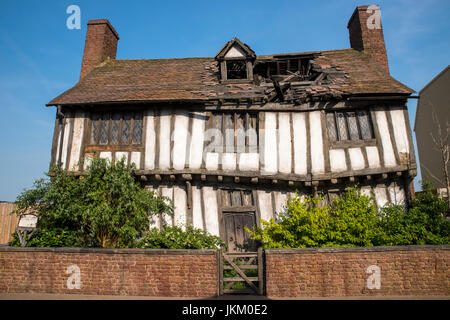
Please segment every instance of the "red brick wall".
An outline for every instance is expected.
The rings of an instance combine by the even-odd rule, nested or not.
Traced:
[[[403,296],[407,295],[426,296],[450,296],[450,246],[406,246],[402,247],[339,248],[299,249],[279,249],[266,250],[266,283],[267,297],[306,297],[359,296],[373,295],[380,296]],[[380,289],[368,289],[367,281],[370,275],[366,271],[371,264],[380,267]]]
[[[125,249],[90,249],[68,248],[18,248],[2,247],[0,251],[0,293],[37,293],[107,295],[152,296],[169,297],[207,297],[216,296],[218,288],[217,267],[217,256],[215,250],[183,250]],[[68,289],[67,281],[71,274],[66,274],[67,268],[72,265],[80,267],[80,289]]]

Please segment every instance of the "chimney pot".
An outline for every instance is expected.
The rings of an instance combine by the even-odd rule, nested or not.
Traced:
[[[118,34],[107,19],[97,19],[88,21],[87,26],[87,30],[84,50],[80,76],[80,80],[86,75],[97,65],[109,58],[116,59],[117,45],[119,38]]]

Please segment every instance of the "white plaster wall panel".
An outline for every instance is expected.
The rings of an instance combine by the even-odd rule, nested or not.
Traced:
[[[177,170],[181,170],[185,168],[187,138],[188,134],[189,119],[187,111],[183,110],[179,111],[175,118],[173,133],[173,152],[172,156],[173,168]]]
[[[149,217],[149,229],[156,228],[160,229],[159,228],[159,216],[155,215]],[[145,190],[150,192],[154,192],[155,197],[156,196],[158,195],[157,190],[154,189],[152,185],[146,185],[145,188]]]
[[[268,192],[264,190],[258,190],[257,193],[258,203],[260,212],[260,216],[262,220],[264,220],[268,221],[273,218],[274,218],[273,212],[272,199],[271,192]]]
[[[192,206],[193,222],[193,226],[196,228],[203,229],[203,222],[201,192],[201,188],[196,186],[192,186]]]
[[[361,194],[366,196],[368,197],[372,197],[371,187],[369,186],[363,186],[359,189],[361,190]]]
[[[171,143],[171,131],[170,133],[171,127],[171,112],[167,110],[162,110],[160,115],[159,142],[159,169],[166,170],[170,168],[170,161],[171,149],[170,151]]]
[[[379,157],[378,148],[375,146],[368,146],[364,148],[366,148],[366,152],[368,161],[368,164],[369,168],[379,168],[380,166],[380,161]]]
[[[205,164],[205,168],[208,170],[217,170],[218,168],[219,158],[219,154],[217,153],[208,152],[206,155]]]
[[[285,211],[287,199],[287,195],[286,192],[277,191],[273,191],[275,204],[275,214],[278,214]]]
[[[82,145],[83,137],[84,126],[85,116],[84,112],[76,112],[75,115],[72,141],[72,145],[68,169],[77,171],[80,160],[81,149]]]
[[[154,119],[155,119],[153,110],[147,110],[145,113],[146,124],[145,139],[145,154],[144,165],[145,169],[149,170],[153,170],[155,167],[156,142],[156,136],[154,123]]]
[[[85,154],[83,168],[84,170],[88,170],[87,169],[90,165],[92,161],[93,157],[93,155],[91,154]]]
[[[149,228],[155,228],[160,229],[160,224],[161,226],[160,220],[161,220],[159,215],[156,215],[149,217]],[[153,192],[155,197],[160,195],[158,188],[155,189],[152,185],[146,185],[144,189],[150,192]]]
[[[242,49],[235,45],[233,45],[225,55],[226,59],[227,58],[245,57],[245,53],[242,50]]]
[[[276,113],[272,112],[266,112],[265,116],[264,147],[264,173],[276,173],[278,165],[277,160],[277,136],[276,117]]]
[[[307,138],[305,118],[305,112],[298,112],[296,113],[292,113],[293,120],[294,158],[294,173],[301,175],[307,175]]]
[[[291,138],[290,117],[290,113],[285,112],[281,112],[278,114],[279,130],[278,128],[279,139],[278,158],[279,168],[279,172],[284,173],[291,173],[291,162],[292,157],[291,150]]]
[[[149,229],[151,229],[155,228],[160,229],[159,217],[157,216],[150,216],[148,222],[149,220]]]
[[[219,236],[219,226],[218,215],[217,196],[217,192],[212,188],[214,187],[203,187],[203,193],[205,213],[205,219],[206,231],[214,235]]]
[[[388,202],[387,194],[387,190],[385,186],[381,185],[379,185],[374,188],[374,192],[376,200],[376,203],[379,209],[385,206]]]
[[[62,146],[61,157],[61,164],[62,168],[65,168],[67,162],[68,152],[68,143],[71,127],[70,121],[71,113],[66,114],[67,118],[65,118],[64,131]]]
[[[395,204],[396,205],[404,205],[405,203],[405,196],[404,191],[398,183],[394,182],[392,182],[388,187],[391,203]]]
[[[103,151],[101,152],[100,152],[99,156],[100,158],[108,160],[110,162],[112,162],[112,152],[108,151]]]
[[[330,168],[332,172],[341,172],[347,170],[346,159],[345,150],[343,149],[332,149],[329,151],[330,161]]]
[[[321,111],[314,111],[309,113],[310,121],[310,135],[311,141],[310,139],[311,153],[311,170],[313,174],[324,173],[324,164],[323,143],[321,121]]]
[[[161,196],[166,197],[173,201],[173,189],[172,187],[164,186],[162,187],[161,188]],[[173,224],[173,220],[172,217],[166,214],[165,214],[162,216],[165,223],[166,224],[170,226],[174,225]]]
[[[179,226],[180,227],[185,231],[186,223],[187,199],[186,193],[185,189],[179,186],[174,186],[174,191],[173,189],[174,195],[174,219],[175,225]]]
[[[384,163],[386,167],[392,167],[396,165],[396,162],[392,144],[390,137],[386,114],[385,111],[377,110],[376,112],[375,110],[377,124],[379,129],[384,155]]]
[[[390,110],[395,140],[398,152],[401,153],[409,153],[409,143],[405,119],[404,115],[403,110]]]
[[[239,170],[244,171],[257,171],[259,168],[259,153],[242,153],[240,154],[239,155]]]
[[[203,152],[204,134],[206,117],[205,117],[204,113],[193,113],[192,126],[192,133],[189,151],[189,167],[192,169],[197,169],[201,168],[203,157]]]
[[[362,148],[350,148],[348,149],[350,160],[351,166],[353,170],[360,170],[365,168],[365,164],[363,155],[361,149]]]
[[[223,153],[222,156],[222,169],[225,170],[236,170],[236,153]]]
[[[136,169],[141,169],[141,152],[131,152],[130,159],[130,163],[134,163],[136,165]]]
[[[124,158],[124,161],[125,165],[128,164],[128,152],[115,152],[115,161],[116,163],[120,161]]]

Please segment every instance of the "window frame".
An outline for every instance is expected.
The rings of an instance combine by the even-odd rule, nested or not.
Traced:
[[[249,83],[253,82],[254,77],[253,72],[253,64],[251,60],[247,58],[239,57],[233,57],[231,58],[227,58],[220,61],[219,65],[220,69],[221,81],[223,83]],[[227,64],[230,61],[243,61],[246,65],[246,77],[241,79],[228,79],[228,75]]]
[[[89,113],[84,148],[85,153],[90,153],[98,151],[144,151],[144,132],[145,128],[144,117],[144,112],[137,110],[128,110],[124,111],[120,110],[101,110]],[[102,128],[100,131],[97,140],[93,143],[92,141],[93,125],[95,115],[100,115],[101,121],[100,127],[103,128],[102,122],[106,121],[108,122],[107,126],[108,134],[106,143],[100,143]],[[118,140],[116,144],[111,144],[111,132],[113,116],[115,114],[120,114],[120,122],[118,132]],[[124,118],[125,114],[130,114],[129,143],[121,144],[122,133]],[[140,142],[136,143],[133,142],[133,133],[135,129],[135,125],[134,124],[137,117],[140,116],[141,126]],[[108,119],[104,119],[105,115],[107,115]]]
[[[329,110],[325,111],[325,121],[327,138],[329,143],[331,147],[359,146],[365,146],[376,145],[376,141],[375,130],[372,117],[370,110],[366,109],[341,109],[339,110]],[[365,112],[367,116],[370,133],[370,138],[364,138],[363,132],[361,128],[361,118],[357,113],[362,111]],[[354,115],[356,122],[356,126],[358,134],[358,139],[352,139],[349,119],[351,114],[355,114]],[[341,139],[341,132],[338,121],[338,114],[343,114],[344,118],[346,139]],[[328,118],[329,114],[332,114],[333,116],[335,134],[336,140],[330,139],[330,130]]]
[[[220,130],[222,137],[221,153],[233,153],[237,154],[246,153],[259,153],[259,144],[260,140],[259,133],[259,112],[237,111],[212,111],[210,114],[210,118],[208,122],[208,129]],[[229,152],[226,147],[227,138],[226,131],[226,115],[232,114],[234,134],[233,137],[234,137],[233,152]],[[245,133],[244,149],[242,152],[238,147],[237,137],[236,133],[238,129],[237,122],[238,124],[239,115],[243,115],[245,118]],[[250,138],[247,134],[247,132],[250,127],[250,122],[253,118],[255,122],[256,128],[254,128],[256,135],[256,140],[255,145],[250,145]],[[216,125],[216,116],[221,116],[220,125],[220,129]]]

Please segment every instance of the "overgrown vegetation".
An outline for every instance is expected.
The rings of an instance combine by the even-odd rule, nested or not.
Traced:
[[[128,248],[136,247],[143,248],[192,249],[214,249],[226,246],[219,237],[211,235],[205,231],[188,226],[185,230],[179,227],[164,226],[161,230],[154,228],[149,230],[149,221],[152,216],[173,215],[174,206],[172,201],[165,197],[158,196],[154,193],[143,189],[133,175],[134,165],[125,165],[123,161],[111,163],[103,159],[96,159],[91,162],[84,176],[76,176],[55,166],[47,174],[47,178],[37,180],[32,188],[19,195],[17,199],[17,208],[14,213],[21,214],[33,209],[39,217],[38,230],[26,245],[30,247],[85,247]],[[10,242],[10,246],[20,246],[20,242],[16,233],[14,239]]]
[[[390,205],[378,211],[372,198],[364,195],[355,187],[347,189],[344,195],[327,206],[320,206],[321,197],[307,197],[303,200],[297,196],[287,202],[285,212],[279,214],[277,220],[261,221],[261,227],[249,231],[253,239],[262,241],[264,248],[291,248],[314,247],[401,245],[420,244],[450,244],[450,221],[445,218],[446,202],[433,193],[429,184],[423,183],[423,191],[411,204],[409,210],[402,206],[396,205]]]
[[[178,226],[164,226],[161,230],[153,228],[139,241],[137,246],[140,248],[155,248],[178,249],[219,249],[226,246],[221,238],[210,234],[203,230],[189,226],[184,230]]]
[[[157,196],[152,192],[144,190],[132,175],[133,165],[125,165],[123,161],[115,163],[110,163],[103,159],[94,159],[83,176],[76,176],[65,170],[55,167],[51,168],[46,179],[40,179],[35,182],[33,188],[26,190],[18,196],[16,213],[20,214],[30,210],[35,211],[39,217],[38,226],[39,232],[34,235],[28,245],[45,246],[59,246],[104,247],[136,247],[137,240],[143,236],[149,225],[149,218],[154,215],[173,214],[173,205],[169,199]]]

